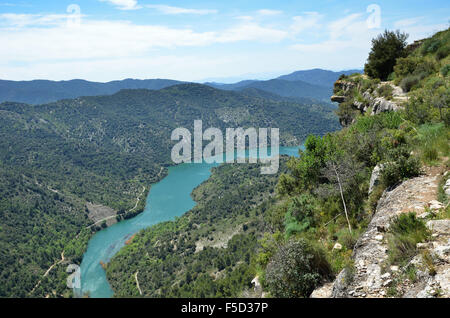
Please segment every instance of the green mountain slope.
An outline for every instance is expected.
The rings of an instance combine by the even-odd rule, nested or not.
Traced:
[[[113,95],[88,97],[64,100],[53,103],[34,106],[16,103],[0,103],[0,172],[2,176],[0,208],[0,296],[27,296],[66,295],[64,266],[57,266],[55,272],[43,277],[48,268],[60,258],[63,250],[67,262],[79,263],[92,230],[81,230],[94,222],[88,218],[85,204],[89,202],[110,207],[118,213],[132,210],[144,186],[147,188],[166,174],[165,166],[171,165],[170,152],[174,143],[170,139],[172,130],[178,127],[186,127],[192,131],[194,119],[202,119],[205,128],[212,126],[224,129],[228,127],[279,127],[282,144],[298,144],[311,132],[321,135],[338,128],[338,121],[332,110],[317,104],[299,104],[287,101],[280,102],[228,91],[223,91],[199,84],[182,84],[157,91],[151,90],[123,90]],[[141,200],[139,206],[133,213],[141,212],[145,200]],[[42,278],[42,283],[30,294],[36,284]]]
[[[334,83],[342,74],[346,75],[350,75],[356,73],[362,73],[362,70],[351,70],[335,72],[321,69],[313,69],[311,70],[297,71],[287,75],[280,76],[278,79],[289,81],[303,81],[315,85],[330,87],[332,87]]]
[[[107,266],[107,277],[117,297],[139,296],[134,275],[139,270],[139,284],[144,297],[242,297],[242,291],[251,287],[249,283],[257,271],[251,264],[257,249],[257,243],[264,224],[263,213],[271,199],[278,175],[260,176],[259,165],[234,165],[224,165],[213,169],[212,177],[193,191],[193,198],[198,202],[197,206],[175,221],[162,223],[137,234],[131,243],[123,248]],[[286,157],[280,164],[284,168]]]

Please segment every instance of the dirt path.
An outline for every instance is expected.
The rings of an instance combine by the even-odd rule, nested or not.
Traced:
[[[130,212],[134,211],[137,208],[142,196],[144,193],[146,188],[145,187],[144,185],[141,192],[139,195],[138,195],[135,206],[128,212]]]
[[[49,267],[45,273],[43,275],[43,277],[49,276],[48,275],[54,267],[60,264],[65,261],[64,252],[63,250],[61,254],[61,259],[57,261]],[[42,280],[39,280],[35,286],[30,293],[31,294],[38,288],[41,283]]]
[[[137,288],[141,296],[143,295],[142,291],[140,287],[138,279],[138,275],[139,271],[137,271],[134,275],[136,283]]]
[[[101,223],[110,219],[116,218],[117,216],[118,215],[113,215],[108,217],[107,217],[96,222],[86,227],[86,229],[88,229],[98,224],[102,224]]]

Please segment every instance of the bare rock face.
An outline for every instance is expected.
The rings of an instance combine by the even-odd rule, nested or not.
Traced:
[[[445,184],[443,188],[445,193],[449,198],[450,196],[450,179],[448,179]]]
[[[328,283],[326,284],[325,284],[321,287],[317,289],[311,294],[310,298],[331,298],[332,293],[333,283]]]
[[[427,222],[427,226],[432,232],[438,236],[450,236],[450,220],[446,219],[442,220],[432,220]]]
[[[445,219],[443,220],[434,220],[427,222],[427,226],[432,232],[435,239],[431,242],[428,243],[428,251],[432,259],[432,264],[424,260],[423,255],[421,254],[417,255],[413,261],[414,261],[420,275],[417,286],[406,293],[404,297],[430,298],[439,297],[450,298],[450,219]],[[430,265],[432,268],[432,272],[430,274]]]
[[[368,194],[370,195],[376,186],[380,183],[381,175],[382,170],[384,166],[383,164],[379,164],[377,165],[376,165],[372,172],[372,173],[370,181]]]
[[[341,96],[333,95],[332,97],[331,95],[331,100],[332,102],[343,103],[346,99],[346,97],[345,96]]]
[[[376,97],[378,98],[374,98],[370,104],[370,107],[372,107],[372,115],[377,114],[384,112],[391,111],[398,111],[401,107],[398,106],[395,102],[389,101],[381,97]]]
[[[389,297],[391,287],[398,291],[396,297],[450,297],[450,219],[427,221],[428,228],[432,231],[432,241],[418,244],[417,255],[406,267],[394,266],[388,266],[388,248],[385,236],[392,218],[402,213],[413,212],[420,214],[433,205],[437,206],[439,202],[433,200],[437,195],[439,179],[438,174],[429,172],[429,174],[405,181],[394,189],[384,192],[382,197],[378,203],[377,210],[368,226],[367,231],[358,239],[353,252],[354,266],[352,270],[344,269],[332,284],[331,291],[329,285],[315,291],[314,295],[329,295],[334,298],[374,298]],[[416,279],[413,283],[402,276],[411,263],[417,268]],[[432,264],[422,256],[425,251],[431,255]]]
[[[379,86],[388,85],[392,87],[392,100],[388,100],[382,96],[378,96],[376,90],[372,92],[368,90],[359,92],[363,99],[356,100],[354,96],[354,90],[360,90],[360,87],[356,84],[350,81],[343,80],[339,80],[335,82],[334,90],[340,94],[338,95],[334,95],[330,98],[332,102],[342,103],[351,101],[351,107],[356,110],[360,111],[361,113],[365,113],[371,108],[371,115],[379,114],[379,113],[391,111],[397,111],[402,108],[401,103],[408,100],[407,94],[399,87],[390,82],[383,82],[377,85]],[[341,126],[349,126],[353,121],[341,118]]]

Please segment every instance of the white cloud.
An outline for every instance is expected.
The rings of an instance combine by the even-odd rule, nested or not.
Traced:
[[[241,24],[226,30],[222,32],[218,36],[216,40],[217,42],[222,43],[242,41],[257,41],[265,43],[271,43],[280,42],[288,36],[288,32],[281,30],[262,26],[257,23],[248,21]]]
[[[122,10],[134,10],[139,9],[142,7],[138,5],[137,0],[99,0],[102,2],[107,2],[117,7]]]
[[[234,19],[246,22],[250,22],[254,20],[255,20],[254,17],[247,15],[243,16],[238,16],[234,18]]]
[[[173,28],[157,25],[137,25],[127,21],[105,21],[84,19],[80,25],[71,27],[67,24],[63,16],[48,16],[22,15],[16,16],[12,15],[0,16],[0,34],[0,61],[4,64],[11,63],[16,61],[21,62],[34,63],[40,61],[83,60],[134,57],[144,56],[157,49],[184,47],[199,47],[212,45],[218,43],[233,43],[241,41],[251,41],[267,43],[279,42],[287,36],[287,32],[280,30],[262,26],[253,22],[244,22],[223,30],[215,31],[197,32],[191,29]],[[52,21],[50,25],[45,28],[40,26],[48,21]]]
[[[35,26],[44,26],[59,25],[70,17],[69,15],[59,14],[48,15],[30,14],[14,14],[6,13],[4,14],[0,14],[0,26],[12,27],[16,27],[20,28],[32,25]]]
[[[332,39],[352,37],[358,36],[368,31],[368,29],[366,21],[361,13],[354,13],[340,19],[331,22],[328,26],[330,36]]]
[[[316,12],[306,12],[301,16],[297,16],[293,17],[293,22],[291,26],[291,30],[292,30],[294,34],[299,34],[304,31],[309,29],[316,28],[316,29],[320,28],[320,23],[319,23],[323,16]]]
[[[320,42],[303,44],[296,44],[291,47],[303,56],[307,56],[315,60],[325,60],[328,64],[332,62],[343,67],[359,67],[364,64],[371,46],[371,39],[379,33],[379,30],[369,29],[363,14],[358,13],[354,14],[350,14],[342,18],[330,22],[323,27],[326,32],[326,39]]]
[[[283,13],[282,11],[278,10],[260,9],[262,10],[258,10],[257,13],[261,15],[270,16],[278,15]]]
[[[410,18],[396,21],[394,24],[394,27],[397,28],[402,28],[410,26],[415,25],[420,22],[423,18],[424,17],[417,17],[413,18]]]
[[[409,35],[408,41],[411,42],[431,36],[438,31],[446,29],[449,26],[446,24],[426,24],[422,21],[426,18],[422,17],[415,17],[411,18],[399,20],[394,23],[394,29],[400,29],[400,31],[408,33]]]
[[[162,13],[165,14],[171,15],[186,14],[191,14],[202,15],[213,14],[218,12],[217,10],[205,9],[192,9],[177,7],[165,5],[145,5],[145,7],[157,10]]]

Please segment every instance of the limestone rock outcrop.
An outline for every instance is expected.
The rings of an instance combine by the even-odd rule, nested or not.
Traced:
[[[435,199],[438,193],[438,186],[441,175],[437,169],[428,169],[425,175],[413,179],[407,180],[394,189],[389,189],[384,192],[378,203],[376,211],[365,232],[358,240],[354,247],[352,257],[354,261],[353,269],[343,269],[334,282],[326,284],[314,291],[311,297],[356,298],[413,297],[441,297],[450,298],[450,219],[431,219],[426,223],[432,234],[430,241],[417,244],[417,255],[405,266],[393,265],[389,267],[387,238],[390,224],[393,218],[401,213],[414,212],[418,215],[429,213],[425,217],[429,219],[444,209],[445,205]],[[415,271],[415,280],[405,278],[410,265],[414,265]],[[427,259],[426,255],[431,255]]]
[[[337,93],[331,97],[331,101],[339,103],[339,104],[348,102],[352,108],[358,111],[362,114],[371,110],[371,115],[373,115],[389,111],[397,111],[403,108],[402,104],[408,99],[407,94],[399,87],[390,82],[382,82],[377,85],[375,89],[368,89],[364,91],[360,85],[348,80],[339,80],[335,82],[334,91]],[[390,86],[392,90],[392,99],[389,100],[382,96],[379,96],[377,92],[380,87],[385,85]],[[346,126],[350,125],[353,122],[346,119],[341,118],[341,125]],[[361,97],[355,98],[355,92]]]

